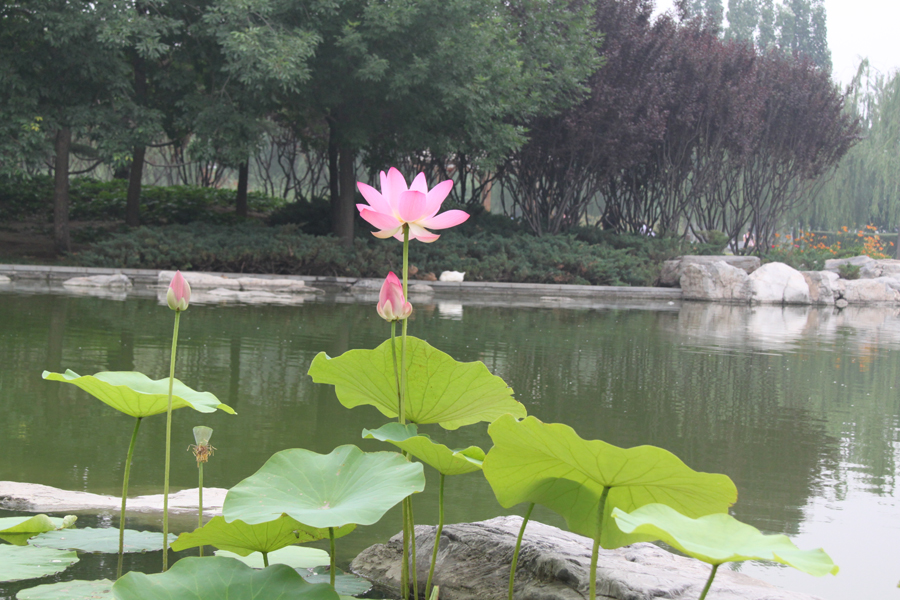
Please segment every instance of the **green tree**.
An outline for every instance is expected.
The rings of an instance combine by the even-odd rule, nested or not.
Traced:
[[[740,40],[754,41],[760,18],[760,9],[759,0],[729,0],[727,14],[728,26],[723,37],[727,40],[735,39]]]

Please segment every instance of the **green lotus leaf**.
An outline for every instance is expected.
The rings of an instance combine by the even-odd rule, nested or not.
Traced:
[[[344,444],[326,456],[302,449],[290,449],[276,453],[253,475],[234,486],[226,495],[223,510],[226,521],[240,520],[252,524],[268,522],[284,514],[300,522],[316,528],[339,527],[349,524],[369,525],[375,523],[392,507],[406,497],[425,488],[425,480],[422,464],[407,461],[401,454],[390,452],[365,453],[355,446]]]
[[[16,581],[42,577],[54,574],[62,571],[79,560],[75,552],[29,546],[0,545],[0,582]]]
[[[73,384],[119,411],[134,417],[146,417],[167,412],[169,378],[152,380],[142,373],[129,371],[101,372],[91,376],[81,376],[68,369],[64,374],[54,373],[45,370],[41,376],[45,379]],[[202,413],[210,413],[218,409],[230,414],[236,414],[232,408],[220,402],[212,393],[195,391],[175,378],[173,386],[173,410],[186,407],[190,407]]]
[[[485,455],[484,451],[475,446],[457,450],[452,450],[446,446],[432,441],[428,435],[418,434],[416,426],[412,424],[389,423],[375,430],[364,429],[362,433],[364,439],[375,439],[390,443],[407,452],[445,475],[458,475],[481,470],[482,465]]]
[[[416,337],[407,337],[407,376],[406,421],[419,424],[436,423],[447,430],[478,422],[489,422],[506,413],[522,418],[527,414],[525,407],[512,397],[513,392],[501,378],[491,374],[482,362],[461,363]],[[372,405],[390,419],[398,416],[398,393],[390,339],[373,350],[351,350],[336,358],[331,358],[320,352],[312,361],[309,372],[314,382],[334,385],[337,398],[347,409],[362,405]],[[396,343],[398,361],[400,354],[400,339]]]
[[[359,596],[368,592],[373,586],[371,582],[366,579],[352,574],[348,574],[337,568],[334,587],[337,593],[342,597],[350,597]],[[309,583],[330,583],[330,574],[327,567],[319,567],[300,572],[301,576]]]
[[[664,503],[691,517],[726,511],[737,500],[737,489],[726,475],[697,472],[688,467],[672,453],[657,447],[645,446],[623,449],[597,440],[587,441],[579,437],[572,428],[561,424],[545,424],[532,416],[520,421],[507,414],[493,423],[487,428],[494,444],[483,464],[484,473],[500,504],[507,508],[523,502],[534,502],[547,506],[564,517],[570,530],[593,538],[597,532],[599,500],[605,487],[609,490],[604,508],[600,544],[609,549],[649,539],[645,536],[621,533],[610,516],[613,508],[630,511],[646,504]]]
[[[305,570],[316,567],[330,564],[330,557],[327,551],[321,549],[299,546],[288,546],[268,553],[267,558],[269,565],[276,564],[283,564],[293,568]],[[217,550],[214,555],[234,558],[253,568],[265,568],[265,563],[262,552],[253,552],[244,556],[224,550]],[[317,581],[311,583],[322,583]]]
[[[330,585],[313,585],[308,583],[293,569],[285,565],[277,564],[261,570],[256,570],[232,558],[220,557],[188,557],[179,561],[164,573],[149,575],[133,571],[125,575],[114,584],[113,589],[116,600],[221,600],[226,598],[245,599],[255,598],[269,600],[338,600],[338,595]]]
[[[329,530],[310,527],[287,516],[282,516],[271,521],[252,525],[239,520],[228,522],[221,515],[212,519],[202,527],[192,532],[181,534],[171,547],[175,552],[198,546],[208,545],[243,556],[247,556],[254,552],[262,552],[271,553],[284,547],[328,538]],[[348,525],[335,531],[335,537],[341,537],[351,532],[356,525]]]
[[[19,591],[16,595],[16,600],[113,600],[112,586],[113,582],[109,580],[103,579],[93,581],[75,580],[50,584],[41,585]]]
[[[767,535],[727,514],[712,514],[693,519],[683,515],[669,506],[661,504],[648,504],[630,513],[615,508],[612,515],[621,530],[628,533],[639,532],[663,541],[688,555],[713,565],[736,561],[753,560],[771,561],[790,566],[812,575],[819,576],[837,573],[839,569],[822,549],[804,551],[799,549],[784,535]]]
[[[26,545],[30,537],[46,532],[73,526],[78,517],[70,515],[64,518],[49,517],[45,513],[32,516],[10,517],[0,518],[0,539],[4,540],[13,545]]]
[[[73,550],[92,553],[119,553],[119,530],[115,528],[84,528],[50,531],[37,536],[30,541],[31,545],[40,547]],[[124,553],[132,553],[163,550],[162,534],[158,532],[140,531],[126,529],[124,533]],[[170,543],[176,540],[175,534],[169,534]]]

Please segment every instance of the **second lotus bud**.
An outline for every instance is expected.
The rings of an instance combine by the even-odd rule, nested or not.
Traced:
[[[377,305],[377,311],[380,316],[387,321],[394,321],[408,318],[413,309],[412,305],[405,299],[401,282],[397,276],[391,271],[386,278],[381,288],[379,296],[379,301]]]

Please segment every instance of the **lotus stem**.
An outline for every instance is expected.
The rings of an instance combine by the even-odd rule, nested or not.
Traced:
[[[407,338],[408,318],[402,320],[401,349],[400,394],[400,405],[399,422],[405,425],[405,402],[407,375]],[[403,277],[402,281],[404,298],[408,297],[408,257],[409,235],[409,225],[404,223],[403,228],[404,243],[403,241]]]
[[[137,417],[131,438],[127,455],[124,473],[119,530],[119,552],[117,570],[117,579],[122,576],[124,548],[124,539],[126,506],[129,482],[130,470],[139,427],[143,417]]]
[[[262,550],[261,555],[262,553],[264,567],[267,568],[269,565],[268,556],[268,552]],[[201,552],[202,550],[202,545],[201,547]]]
[[[198,461],[198,528],[203,528],[203,463]],[[203,545],[200,545],[199,550],[199,556],[204,557],[204,550]]]
[[[593,600],[596,596],[596,571],[598,559],[598,555],[602,530],[606,499],[608,495],[609,488],[604,486],[598,505],[598,520],[596,532],[592,548],[590,571],[589,598]]]
[[[408,561],[409,539],[409,534],[407,518],[407,507],[405,499],[401,501],[402,521],[402,530],[401,575],[401,596],[403,600],[407,600],[409,593],[409,565]]]
[[[330,584],[334,589],[335,583],[336,570],[335,559],[335,538],[334,527],[329,527],[330,553]]]
[[[438,552],[444,521],[444,491],[445,475],[441,472],[439,487],[439,520],[434,539],[432,555],[426,586],[425,598],[431,598],[432,588],[432,583]]]
[[[417,562],[416,557],[416,546],[415,523],[413,513],[412,499],[409,495],[405,500],[408,504],[408,525],[411,533],[410,538],[411,556],[413,591],[413,597],[418,600]]]
[[[698,600],[703,600],[705,599],[713,581],[717,571],[719,564],[713,564],[710,575],[700,596]]]
[[[396,349],[396,322],[391,320],[391,346],[393,363],[394,367],[395,381],[397,387],[398,399],[398,404],[397,408],[398,412],[398,420],[402,413],[400,403],[400,381],[398,361]]]
[[[522,522],[517,538],[511,565],[508,590],[508,600],[513,600],[514,580],[521,544],[527,524],[530,518],[531,513],[535,506],[535,503],[530,503]]]
[[[168,567],[168,502],[171,448],[171,430],[174,376],[178,334],[181,311],[176,311],[171,352],[167,412],[166,439],[165,466],[165,474],[163,496],[164,496],[163,517],[163,556],[162,571],[165,572]]]

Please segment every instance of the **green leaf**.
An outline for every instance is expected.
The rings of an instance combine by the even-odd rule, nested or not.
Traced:
[[[672,453],[652,445],[623,449],[598,440],[586,441],[579,437],[572,428],[561,424],[545,424],[532,416],[520,421],[505,415],[490,425],[488,430],[494,444],[483,462],[484,473],[501,505],[507,508],[523,502],[535,502],[546,506],[564,516],[570,530],[592,538],[596,535],[599,503],[604,488],[609,488],[603,515],[601,545],[605,548],[613,548],[648,539],[639,535],[626,535],[619,530],[609,515],[615,506],[626,512],[650,503],[664,503],[687,515],[695,517],[725,511],[737,500],[737,490],[728,476],[693,471]]]
[[[226,495],[223,511],[226,520],[241,520],[251,524],[266,522],[285,514],[314,528],[339,527],[349,524],[369,525],[378,521],[384,513],[408,495],[424,490],[425,482],[422,464],[409,462],[401,454],[389,452],[364,453],[354,445],[343,445],[326,456],[302,449],[289,449],[275,454],[253,475],[234,486]]]
[[[342,597],[351,596],[359,596],[368,592],[373,586],[371,582],[364,578],[352,574],[348,574],[336,568],[335,581],[334,587],[337,593]],[[305,570],[300,572],[301,576],[309,583],[330,583],[330,575],[328,567],[319,567]]]
[[[277,564],[262,570],[256,570],[235,559],[223,557],[188,557],[177,562],[165,573],[149,575],[133,571],[120,578],[112,588],[117,600],[221,600],[225,598],[279,600],[338,600],[338,594],[328,585],[310,585],[293,569],[285,565]]]
[[[508,413],[521,418],[527,414],[525,407],[512,397],[513,392],[502,379],[491,374],[482,362],[461,363],[420,339],[407,337],[407,378],[406,421],[419,424],[437,423],[445,429],[454,429],[477,422],[491,422],[500,416]],[[320,353],[313,359],[309,372],[314,382],[334,385],[338,399],[347,409],[362,405],[373,405],[388,418],[398,417],[398,395],[391,344],[389,339],[374,350],[351,350],[336,358]],[[398,362],[400,355],[400,339],[396,343]]]
[[[19,591],[16,595],[16,600],[113,600],[112,586],[114,582],[104,579],[92,581],[75,580],[50,584],[41,585]]]
[[[663,541],[688,555],[713,565],[736,561],[753,560],[771,561],[790,566],[815,576],[838,573],[839,568],[821,548],[807,551],[800,550],[785,535],[765,535],[756,528],[741,522],[727,514],[712,514],[693,519],[683,515],[671,507],[661,504],[648,504],[630,513],[617,509],[611,514],[622,531],[642,533]]]
[[[29,546],[0,545],[0,582],[15,581],[41,577],[54,574],[62,571],[79,560],[75,552]]]
[[[282,516],[271,521],[250,525],[238,519],[228,523],[223,516],[216,516],[202,527],[192,532],[181,534],[171,547],[175,552],[203,545],[209,545],[244,557],[254,552],[266,552],[271,553],[283,547],[329,538],[328,528],[314,528],[303,524],[287,516]],[[335,531],[335,537],[341,537],[351,532],[356,525],[348,525]]]
[[[32,539],[31,545],[41,547],[74,550],[93,553],[118,553],[119,545],[119,530],[115,528],[84,528],[53,531],[44,533]],[[140,531],[126,529],[124,535],[124,553],[132,553],[163,550],[162,534],[158,532]],[[176,540],[175,534],[169,534],[170,543]]]
[[[142,373],[129,371],[101,372],[91,376],[81,376],[68,369],[64,374],[54,373],[45,370],[41,376],[45,379],[73,384],[117,410],[134,417],[145,417],[167,412],[169,378],[152,380]],[[175,378],[173,386],[173,410],[180,408],[189,407],[203,413],[210,413],[218,409],[230,414],[236,414],[234,410],[219,401],[212,393],[195,391]]]
[[[269,564],[283,564],[295,569],[306,569],[329,564],[330,558],[329,553],[321,549],[298,546],[289,546],[270,552],[267,557]],[[224,550],[217,550],[214,555],[234,558],[253,568],[261,569],[266,566],[261,552],[253,552],[244,556]]]
[[[35,516],[10,517],[0,518],[0,538],[14,545],[26,545],[29,538],[42,533],[73,526],[78,517],[70,515],[64,518],[49,517],[43,513]]]
[[[446,446],[432,441],[428,435],[418,434],[416,426],[412,424],[403,425],[398,423],[389,423],[375,430],[364,429],[362,433],[364,439],[375,439],[390,443],[407,452],[445,475],[458,475],[481,470],[485,452],[474,445],[464,449],[452,450]]]

